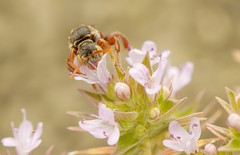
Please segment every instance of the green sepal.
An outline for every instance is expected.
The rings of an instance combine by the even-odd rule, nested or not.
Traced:
[[[145,65],[149,70],[151,76],[152,74],[152,68],[150,63],[150,59],[149,52],[147,52],[143,60],[142,64]]]
[[[232,132],[228,129],[214,125],[206,123],[207,127],[212,133],[221,138],[224,137],[226,137],[230,139],[234,137],[233,136]]]
[[[235,138],[240,138],[240,132],[233,128],[230,129],[232,133]]]
[[[133,131],[128,132],[125,134],[120,136],[119,140],[117,144],[117,149],[115,153],[113,154],[120,155],[124,155],[127,154],[125,155],[129,154],[127,152],[134,148],[140,143],[141,143],[141,140],[140,140],[134,136],[132,135],[134,135],[136,131],[135,130],[131,130]]]
[[[226,89],[227,96],[230,104],[234,112],[240,112],[240,108],[237,102],[236,101],[236,96],[235,92],[230,89],[226,87],[225,89]]]
[[[114,88],[115,84],[115,80],[112,80],[108,83],[107,92],[106,96],[114,101],[117,100],[118,100],[118,99],[115,92]]]
[[[119,120],[128,121],[135,121],[137,119],[138,115],[139,114],[135,111],[129,112],[115,111],[114,112],[115,117]]]
[[[89,91],[82,89],[77,89],[91,99],[96,100],[94,101],[101,102],[102,100],[102,94],[100,94]]]
[[[165,119],[169,118],[170,114],[171,115],[182,106],[185,102],[183,102],[187,99],[185,98],[178,100],[172,107],[171,109],[170,109],[164,114],[159,118],[161,119]]]
[[[125,72],[121,69],[120,68],[120,67],[115,66],[115,68],[118,78],[120,81],[124,80],[125,76]]]
[[[230,105],[228,105],[230,104],[218,97],[216,97],[216,99],[225,110],[228,114],[234,113],[233,112]]]
[[[231,140],[226,145],[219,148],[218,151],[231,152],[240,152],[240,138],[235,138]]]
[[[161,102],[159,105],[161,113],[164,114],[168,111],[175,105],[174,102],[173,102],[169,100],[164,100],[166,101]]]

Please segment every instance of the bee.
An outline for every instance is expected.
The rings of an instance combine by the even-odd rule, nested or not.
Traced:
[[[68,69],[71,73],[70,77],[72,77],[76,74],[83,74],[80,69],[81,66],[84,65],[91,69],[96,69],[96,67],[98,63],[101,59],[103,54],[105,53],[109,53],[111,58],[113,61],[115,66],[119,66],[120,62],[115,57],[113,53],[113,50],[111,46],[114,45],[115,49],[115,50],[118,54],[117,55],[119,58],[120,47],[120,43],[118,37],[121,37],[123,44],[123,45],[126,49],[130,50],[130,45],[126,37],[120,32],[113,32],[105,36],[99,31],[92,26],[88,25],[80,25],[80,26],[72,30],[69,37],[68,36],[68,41],[70,49],[71,49],[69,58],[66,59],[66,62]]]

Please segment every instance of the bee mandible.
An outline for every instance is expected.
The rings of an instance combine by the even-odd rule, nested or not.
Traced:
[[[115,66],[120,66],[120,63],[118,58],[116,59],[113,53],[113,48],[112,50],[111,45],[115,45],[114,46],[115,51],[116,49],[117,55],[119,58],[120,47],[120,43],[118,37],[122,38],[123,45],[126,49],[130,50],[130,45],[127,39],[122,33],[118,32],[113,32],[105,36],[99,31],[92,26],[88,25],[80,25],[80,26],[72,30],[70,35],[68,39],[69,46],[71,50],[69,58],[66,61],[67,66],[70,72],[72,72],[73,73],[69,76],[72,77],[76,74],[83,74],[80,69],[81,66],[84,65],[91,69],[96,69],[96,67],[101,58],[104,53],[109,53],[111,58],[113,61]]]

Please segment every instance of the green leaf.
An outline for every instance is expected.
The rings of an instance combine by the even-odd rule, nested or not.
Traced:
[[[230,105],[225,101],[218,97],[216,97],[216,99],[226,111],[229,115],[230,114],[233,113],[233,112]]]

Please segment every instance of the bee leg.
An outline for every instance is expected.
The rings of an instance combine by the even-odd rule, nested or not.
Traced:
[[[69,78],[73,78],[76,73],[84,75],[85,74],[81,72],[79,68],[83,65],[85,61],[83,61],[79,63],[77,67],[74,65],[75,67],[75,69],[72,73]]]
[[[115,67],[119,69],[124,75],[125,73],[122,67],[122,66],[118,60],[119,60],[120,57],[119,54],[118,55],[119,58],[117,58],[117,61],[113,53],[112,49],[107,41],[103,40],[104,39],[99,39],[98,43],[101,47],[105,47],[107,51],[108,53],[109,51],[110,56],[114,63]],[[105,50],[101,50],[94,53],[95,54],[102,53],[106,53]],[[120,52],[116,52],[118,53]]]
[[[103,39],[99,39],[97,43],[103,48],[106,50],[101,50],[94,53],[94,55],[101,53],[107,53],[108,52],[109,53],[111,58],[116,66],[117,62],[111,48],[107,41],[106,41]]]
[[[130,43],[129,42],[125,36],[120,32],[116,31],[117,32],[113,32],[107,35],[105,38],[110,45],[117,44],[118,44],[117,47],[118,45],[120,49],[119,42],[119,40],[115,38],[120,37],[121,37],[121,39],[125,48],[129,50],[131,49]],[[119,49],[118,49],[119,51],[121,50]],[[116,48],[116,45],[115,46]]]

